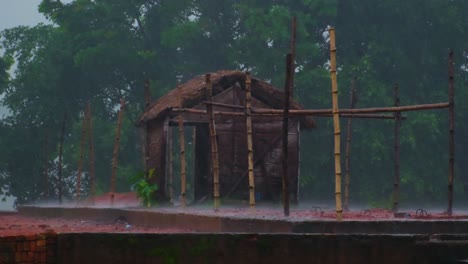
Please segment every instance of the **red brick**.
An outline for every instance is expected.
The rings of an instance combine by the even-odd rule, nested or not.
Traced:
[[[36,246],[39,247],[45,247],[46,245],[46,241],[45,239],[41,239],[36,241]]]
[[[30,241],[29,244],[30,251],[35,252],[36,250],[36,241]]]
[[[36,240],[36,235],[28,235],[27,237],[26,235],[26,240],[30,241],[35,240]]]

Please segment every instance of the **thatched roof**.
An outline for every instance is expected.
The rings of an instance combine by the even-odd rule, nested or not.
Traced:
[[[181,99],[183,108],[191,108],[196,106],[206,99],[206,92],[205,75],[200,75],[180,85],[153,103],[145,113],[138,120],[137,125],[141,125],[151,120],[164,117],[170,113],[171,109],[179,107],[179,98]],[[282,109],[284,102],[284,93],[270,84],[252,76],[252,96],[257,99],[268,105],[274,109]],[[237,83],[244,89],[245,83],[245,73],[240,71],[219,71],[215,73],[211,73],[211,77],[213,88],[213,96],[231,87]],[[302,128],[311,128],[315,126],[314,121],[310,118],[300,118]],[[295,101],[291,99],[291,109],[302,109],[302,107]]]

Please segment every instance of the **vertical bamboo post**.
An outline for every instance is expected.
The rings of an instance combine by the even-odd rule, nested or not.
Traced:
[[[62,168],[63,148],[65,129],[65,125],[67,117],[67,113],[64,113],[61,130],[60,136],[59,153],[59,158],[58,163],[59,161],[58,168],[58,195],[59,203],[62,204],[63,194],[63,189]]]
[[[211,150],[212,166],[213,180],[213,184],[214,210],[217,211],[219,210],[220,201],[219,182],[219,171],[218,150],[217,139],[215,123],[214,119],[213,106],[210,104],[206,104],[207,111],[209,118],[209,126]],[[211,75],[206,73],[205,79],[207,87],[207,94],[209,102],[213,102],[212,90]]]
[[[49,162],[48,155],[49,157],[48,148],[49,142],[48,135],[48,131],[46,128],[45,132],[44,143],[44,151],[43,156],[44,154],[44,161],[43,159],[44,165],[43,163],[44,168],[43,175],[43,190],[44,194],[43,198],[46,199],[50,198],[49,197]]]
[[[291,43],[291,69],[290,82],[289,86],[290,92],[290,97],[294,97],[294,80],[295,66],[296,52],[296,48],[297,28],[297,21],[296,16],[293,16],[292,21]]]
[[[251,77],[249,72],[246,72],[245,81],[245,108],[246,122],[247,138],[248,160],[248,166],[249,188],[249,204],[251,209],[255,209],[255,186],[254,173],[253,154],[252,131],[252,125],[251,102]]]
[[[87,128],[86,129],[87,123],[87,115],[88,115],[87,111],[88,109],[86,108],[83,114],[82,125],[81,131],[80,146],[79,155],[78,166],[76,182],[76,189],[75,193],[76,197],[75,198],[77,202],[80,200],[81,188],[81,182],[83,166],[84,151],[85,145],[86,132]]]
[[[114,203],[114,200],[116,184],[116,177],[118,162],[118,156],[120,140],[121,129],[123,114],[125,103],[124,99],[120,99],[120,108],[118,116],[118,120],[116,129],[116,133],[114,145],[112,164],[111,186],[110,191],[111,195],[110,197],[111,207]]]
[[[292,53],[288,53],[286,59],[286,74],[284,91],[285,95],[284,102],[283,121],[282,128],[283,135],[282,136],[282,165],[283,169],[282,178],[282,192],[284,215],[289,216],[290,207],[289,196],[289,184],[288,161],[288,137],[289,117],[288,119],[290,104],[290,96],[291,86],[292,68],[293,70]]]
[[[180,166],[181,188],[181,204],[182,208],[186,208],[186,169],[185,148],[184,126],[184,124],[183,118],[182,114],[179,114],[178,119],[179,136],[180,156]],[[179,99],[179,107],[181,108],[183,107],[182,100],[179,96],[178,101]]]
[[[168,180],[169,198],[171,203],[175,202],[174,201],[173,188],[173,140],[173,133],[172,128],[173,127],[169,126],[168,131]]]
[[[399,204],[399,194],[400,172],[400,149],[399,151],[400,143],[400,138],[401,116],[401,112],[394,112],[395,119],[394,128],[394,172],[393,205],[393,211],[394,213],[398,212]],[[394,89],[394,106],[398,107],[400,104],[399,88],[398,84],[395,84]]]
[[[447,212],[450,217],[452,215],[453,199],[453,190],[454,170],[455,148],[455,136],[454,138],[455,130],[455,118],[454,87],[454,61],[453,52],[454,51],[450,50],[449,55],[449,67],[448,71],[449,77],[448,93],[449,101],[449,162],[448,185],[448,205]]]
[[[336,54],[335,33],[335,29],[332,27],[329,28],[330,44],[330,68],[332,87],[332,102],[333,106],[332,109],[334,125],[334,146],[335,168],[335,189],[336,211],[336,217],[338,221],[342,220],[341,178],[341,162],[340,139],[340,124],[338,106],[338,92],[336,70]]]
[[[346,143],[345,166],[345,196],[344,209],[345,211],[349,211],[349,197],[350,175],[350,152],[351,148],[352,128],[352,118],[348,118],[347,123],[347,138]],[[356,79],[355,77],[352,81],[351,87],[350,98],[350,109],[354,108],[357,102],[356,85]]]
[[[91,104],[92,103],[88,102],[87,107],[87,121],[88,137],[89,157],[88,155],[89,163],[90,184],[90,188],[91,202],[93,206],[95,203],[95,163],[94,150],[93,129],[92,121]]]

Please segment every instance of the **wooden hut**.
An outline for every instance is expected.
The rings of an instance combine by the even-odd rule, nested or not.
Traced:
[[[208,126],[208,115],[203,113],[181,112],[179,108],[190,109],[206,110],[207,92],[205,81],[205,76],[201,75],[194,78],[172,90],[149,106],[136,124],[147,132],[145,146],[149,146],[147,152],[147,167],[155,169],[156,181],[159,187],[157,195],[160,200],[167,199],[168,193],[166,184],[168,167],[167,169],[168,130],[169,126],[177,126],[178,115],[182,114],[185,126],[192,126],[196,127],[195,148],[194,198],[197,201],[206,197],[211,198],[213,194],[213,182],[210,149],[210,138]],[[246,122],[243,114],[235,116],[216,115],[215,120],[218,146],[219,150],[220,184],[220,193],[222,198],[228,196],[235,198],[247,199],[248,195]],[[252,117],[255,186],[255,192],[258,201],[267,200],[279,200],[281,195],[282,151],[282,116],[256,116]],[[238,71],[221,71],[210,74],[213,86],[213,102],[220,104],[213,106],[214,111],[244,112],[245,98],[245,73]],[[297,201],[299,176],[299,138],[300,130],[314,127],[314,121],[310,118],[298,117],[290,119],[289,132],[289,188],[292,201]],[[256,78],[252,78],[252,108],[282,109],[284,100],[284,93],[266,82]],[[292,100],[290,109],[302,109],[299,104]],[[222,104],[234,105],[239,107],[222,106]]]

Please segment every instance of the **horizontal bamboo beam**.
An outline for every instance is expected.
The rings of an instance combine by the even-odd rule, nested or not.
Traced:
[[[395,117],[394,115],[382,114],[348,114],[340,113],[340,117],[351,118],[373,119],[395,119]],[[332,117],[332,114],[320,114],[318,115],[313,115],[316,117]],[[405,120],[408,118],[405,116],[403,116],[402,115],[401,120]]]

